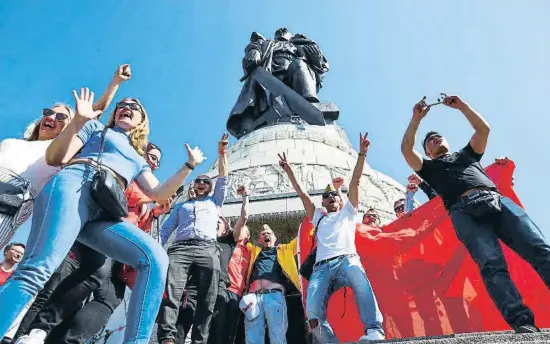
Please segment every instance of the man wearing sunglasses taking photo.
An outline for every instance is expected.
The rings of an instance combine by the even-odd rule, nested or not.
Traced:
[[[329,185],[322,196],[322,205],[323,209],[315,207],[312,200],[295,176],[293,171],[284,154],[281,158],[280,164],[287,174],[295,190],[302,201],[307,215],[312,220],[312,224],[316,227],[315,238],[317,245],[317,251],[316,260],[307,290],[306,313],[312,333],[319,343],[337,343],[338,340],[327,320],[326,313],[328,302],[327,295],[330,291],[349,286],[354,292],[365,334],[360,340],[381,340],[385,338],[382,326],[383,319],[374,294],[360,259],[357,253],[355,244],[356,224],[355,218],[358,212],[359,196],[359,186],[370,142],[366,135],[360,135],[360,149],[349,187],[348,199],[343,207],[340,193],[336,189]]]
[[[212,196],[212,179],[206,175],[201,175],[196,178],[192,187],[188,201],[176,204],[170,215],[163,225],[160,233],[162,244],[166,243],[172,232],[176,229],[176,235],[173,245],[168,249],[169,265],[166,287],[166,296],[161,307],[158,331],[158,339],[161,344],[176,344],[177,322],[181,302],[190,270],[193,270],[197,283],[197,302],[191,336],[192,343],[204,343],[208,341],[209,331],[217,295],[220,272],[220,262],[217,241],[218,218],[225,198],[228,179],[228,172],[226,150],[228,143],[228,134],[224,134],[218,144],[219,160],[218,169],[219,173]],[[195,166],[187,166],[193,170]]]

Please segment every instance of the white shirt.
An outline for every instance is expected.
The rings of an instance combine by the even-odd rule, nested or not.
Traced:
[[[358,211],[348,200],[341,211],[328,213],[322,219],[319,224],[317,232],[317,249],[316,262],[346,254],[356,254],[355,238],[356,226],[356,222],[355,217]],[[313,218],[313,224],[315,227],[323,215],[322,209],[316,209]]]
[[[54,174],[60,170],[60,168],[47,165],[45,159],[45,153],[52,140],[40,141],[27,141],[20,139],[13,139],[9,138],[0,142],[0,166],[10,170],[25,179],[31,182],[31,185],[38,194],[40,191]]]

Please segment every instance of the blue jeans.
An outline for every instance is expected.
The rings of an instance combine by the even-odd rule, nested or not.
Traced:
[[[534,325],[534,314],[523,302],[522,298],[510,276],[499,239],[534,267],[546,285],[550,288],[550,248],[541,231],[523,210],[510,199],[492,191],[478,191],[460,199],[450,208],[450,214],[457,236],[461,240],[480,269],[480,273],[489,294],[505,320],[513,328],[525,325]]]
[[[167,254],[153,238],[130,223],[122,222],[103,221],[102,210],[92,198],[90,192],[91,180],[95,171],[90,165],[79,164],[66,167],[52,178],[35,200],[32,224],[24,258],[10,279],[0,289],[0,335],[5,334],[11,323],[31,300],[42,288],[65,258],[73,244],[76,240],[97,251],[110,257],[114,260],[130,265],[138,271],[137,278],[132,293],[127,316],[127,325],[124,338],[124,344],[144,344],[148,343],[163,294],[168,264]]]
[[[265,335],[265,323],[267,323],[269,338],[271,344],[286,344],[286,333],[288,328],[287,313],[287,309],[285,297],[282,291],[268,294],[257,294],[257,306],[259,310],[258,316],[250,322],[245,318],[245,328],[246,344],[259,344],[264,343]]]
[[[312,328],[312,333],[320,343],[337,343],[339,342],[328,322],[326,318],[326,314],[328,302],[332,293],[340,288],[349,286],[354,292],[361,320],[365,327],[365,334],[370,329],[374,329],[384,333],[382,327],[383,318],[378,306],[375,296],[360,259],[358,255],[342,255],[324,262],[316,263],[308,285],[306,305],[306,314]],[[315,326],[313,326],[313,320],[317,320]]]

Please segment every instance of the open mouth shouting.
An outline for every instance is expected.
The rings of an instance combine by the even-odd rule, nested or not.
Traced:
[[[41,129],[46,129],[55,130],[56,126],[56,120],[48,117],[45,117],[42,121],[41,125]]]
[[[128,118],[126,119],[132,120],[133,116],[133,114],[131,110],[129,109],[123,109],[119,114],[119,120]]]

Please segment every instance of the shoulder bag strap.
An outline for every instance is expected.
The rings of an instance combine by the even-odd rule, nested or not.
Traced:
[[[104,148],[106,132],[107,132],[108,128],[106,125],[102,131],[100,145],[97,159],[98,169],[99,170],[101,170],[102,166],[102,157]]]
[[[316,241],[316,237],[318,229],[318,228],[322,219],[327,215],[325,214],[323,214],[318,221],[315,227],[315,228],[312,241],[311,244],[311,250],[313,250],[313,246],[315,239]]]

